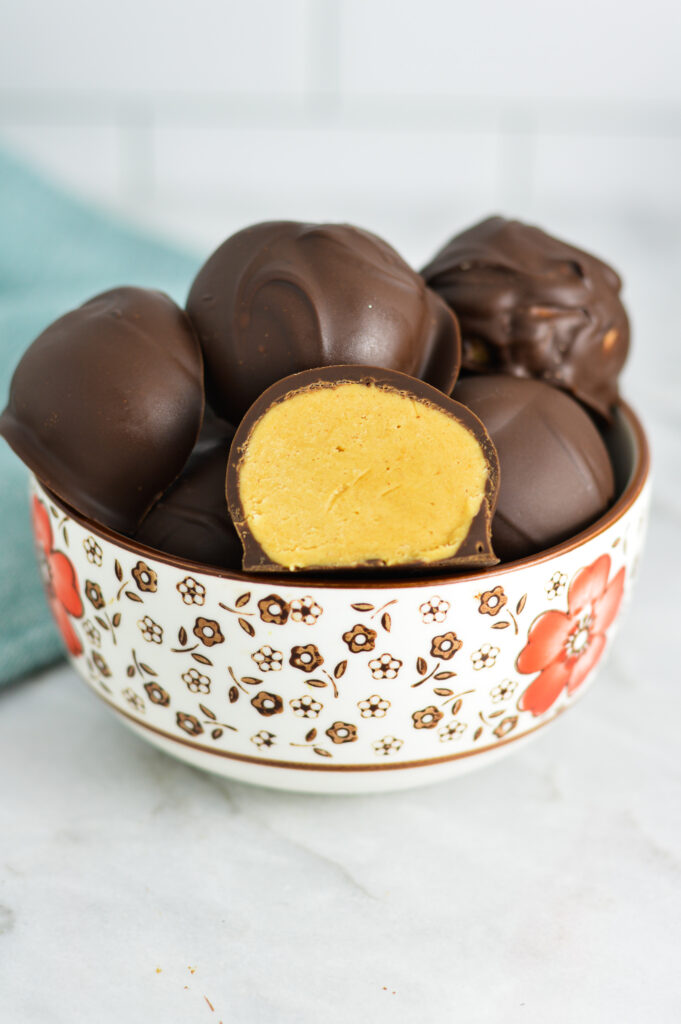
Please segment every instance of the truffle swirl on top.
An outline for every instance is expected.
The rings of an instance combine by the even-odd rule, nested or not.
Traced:
[[[372,365],[400,371],[424,380],[449,395],[460,367],[460,343],[457,320],[443,302],[392,248],[374,234],[346,225],[310,224],[282,221],[259,224],[238,232],[221,245],[200,270],[189,293],[186,309],[196,328],[204,353],[209,391],[218,413],[235,422],[267,387],[291,373],[322,366],[344,364]]]

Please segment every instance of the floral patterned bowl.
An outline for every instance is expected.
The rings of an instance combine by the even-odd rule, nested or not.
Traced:
[[[153,551],[100,527],[63,505],[35,479],[32,483],[33,526],[48,599],[74,666],[87,683],[125,723],[158,747],[201,768],[249,782],[292,790],[337,793],[396,789],[438,780],[492,762],[547,726],[583,693],[610,639],[623,602],[631,590],[644,531],[649,491],[649,455],[645,436],[634,412],[624,406],[608,438],[621,496],[604,517],[576,537],[534,557],[468,575],[332,583],[221,572]]]

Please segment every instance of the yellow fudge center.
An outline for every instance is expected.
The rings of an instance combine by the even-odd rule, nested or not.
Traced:
[[[240,465],[239,490],[244,517],[250,531],[270,559],[288,569],[355,566],[375,561],[390,565],[440,561],[454,556],[466,536],[484,497],[488,467],[479,443],[469,430],[436,406],[375,385],[346,382],[299,391],[268,409],[252,430]]]

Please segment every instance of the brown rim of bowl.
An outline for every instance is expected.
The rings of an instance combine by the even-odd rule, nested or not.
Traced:
[[[323,579],[308,575],[247,573],[218,568],[165,553],[139,543],[91,520],[61,500],[38,480],[42,489],[49,495],[52,502],[79,524],[101,538],[134,554],[147,557],[187,572],[254,584],[289,586],[323,589],[391,589],[454,583],[458,581],[467,581],[518,570],[542,563],[573,550],[599,535],[628,511],[640,494],[649,476],[650,464],[650,450],[646,435],[638,418],[628,403],[621,401],[620,407],[627,424],[632,431],[635,444],[635,459],[630,478],[622,494],[605,514],[584,530],[559,544],[533,555],[474,572],[455,574],[434,573],[421,576],[393,577],[380,581],[364,578],[336,580]]]

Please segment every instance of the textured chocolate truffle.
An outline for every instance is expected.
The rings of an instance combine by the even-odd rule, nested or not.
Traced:
[[[179,478],[152,508],[137,531],[136,539],[149,547],[193,561],[231,570],[241,569],[242,548],[228,510],[225,492],[225,485],[228,457],[234,429],[230,424],[208,416],[186,467]]]
[[[454,398],[475,412],[485,426],[497,450],[500,468],[500,487],[492,528],[492,545],[503,562],[536,553],[576,534],[604,513],[614,496],[614,475],[606,447],[589,415],[572,398],[539,381],[517,379],[501,375],[462,378],[455,389]]]
[[[187,311],[198,331],[206,363],[208,392],[218,413],[235,421],[270,384],[299,370],[334,364],[361,364],[392,368],[423,379],[449,395],[460,367],[460,342],[457,322],[446,306],[388,244],[368,232],[345,225],[317,225],[283,221],[263,223],[238,232],[219,247],[199,271],[188,296]]]
[[[431,566],[484,567],[498,561],[490,545],[490,527],[498,483],[498,457],[482,424],[470,411],[428,384],[394,371],[361,366],[338,366],[308,370],[279,381],[258,398],[240,423],[231,448],[227,477],[227,495],[230,511],[244,548],[243,568],[264,571]]]
[[[150,506],[178,475],[189,456],[200,429],[204,404],[202,354],[186,314],[164,293],[132,287],[122,287],[97,296],[53,323],[33,342],[20,361],[11,383],[9,404],[0,418],[0,433],[41,481],[78,511],[121,532],[132,533]]]
[[[618,395],[617,377],[629,352],[629,322],[619,297],[621,282],[615,271],[595,257],[554,238],[535,227],[493,216],[453,238],[421,272],[428,284],[440,294],[455,311],[460,323],[463,351],[462,366],[468,370],[537,378],[566,390],[609,419]]]

